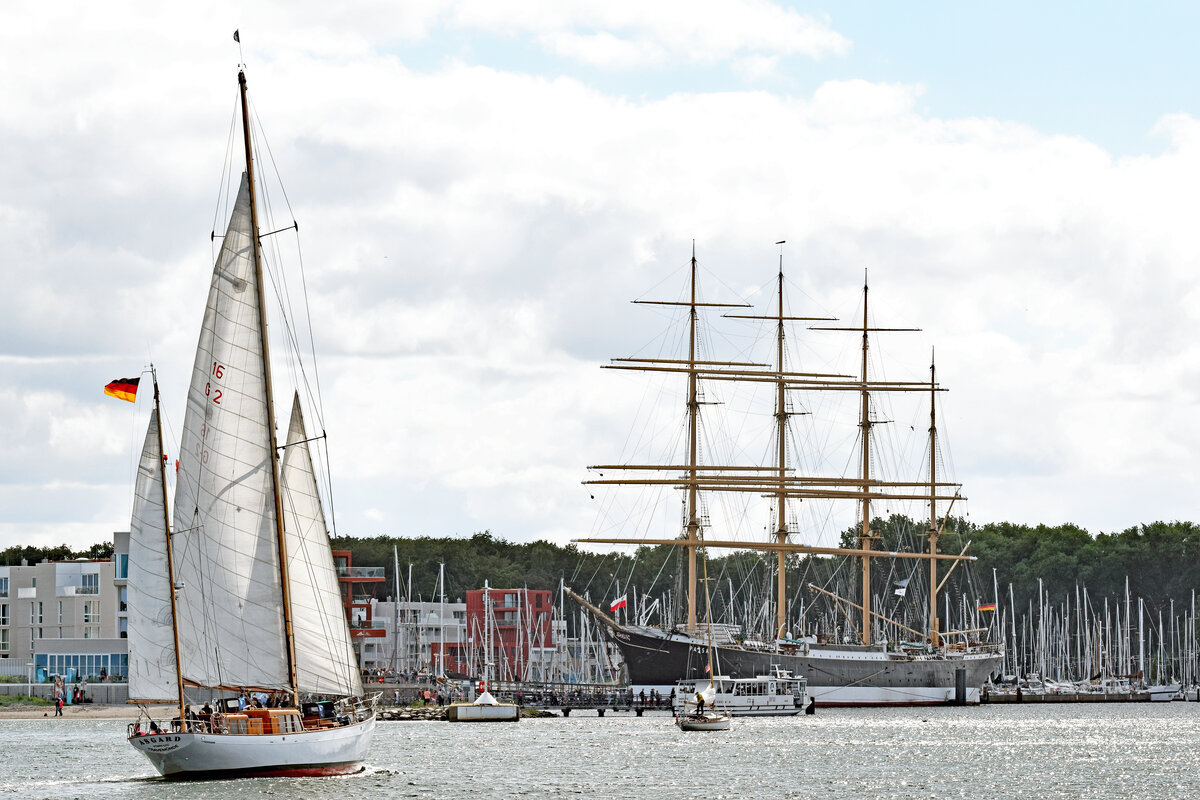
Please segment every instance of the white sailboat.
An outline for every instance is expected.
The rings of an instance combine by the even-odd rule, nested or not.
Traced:
[[[708,677],[707,686],[701,689],[697,685],[694,697],[682,697],[682,710],[676,714],[676,723],[681,731],[691,732],[729,730],[733,718],[727,709],[717,706],[721,695],[715,682],[718,664],[712,642],[712,629],[711,606],[708,587],[707,564],[706,556],[704,562],[705,612],[707,621]]]
[[[366,756],[375,724],[375,699],[361,701],[361,679],[353,652],[298,399],[294,406],[281,464],[276,437],[260,248],[244,73],[238,72],[247,165],[213,274],[195,359],[181,441],[173,532],[168,530],[162,470],[161,438],[156,453],[148,431],[131,534],[131,581],[144,588],[131,596],[131,696],[143,702],[177,701],[179,716],[148,734],[131,724],[129,740],[167,778],[330,775],[356,771]],[[190,715],[184,695],[217,703],[211,714]],[[301,693],[343,699],[300,705]],[[246,707],[245,698],[265,696],[269,708]],[[150,425],[157,439],[157,412]]]

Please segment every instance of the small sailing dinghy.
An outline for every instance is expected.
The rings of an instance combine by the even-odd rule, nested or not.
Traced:
[[[683,731],[710,731],[729,730],[733,716],[725,710],[717,708],[718,693],[713,677],[717,671],[717,664],[712,639],[712,625],[711,606],[708,588],[707,563],[706,557],[703,562],[705,595],[705,612],[708,623],[706,627],[706,636],[708,648],[708,669],[709,679],[707,687],[696,692],[694,697],[684,697],[683,702],[683,711],[676,716],[676,725]]]
[[[731,725],[732,715],[718,710],[714,706],[717,695],[714,684],[710,681],[709,685],[693,698],[684,699],[683,710],[676,718],[676,724],[683,731],[707,731],[728,730]]]
[[[211,280],[189,391],[178,464],[173,533],[168,524],[158,393],[140,464],[130,539],[130,698],[147,709],[152,702],[177,705],[177,717],[142,728],[142,721],[129,725],[129,741],[167,779],[249,776],[317,776],[357,772],[368,751],[376,721],[377,695],[364,701],[298,397],[284,447],[278,447],[272,390],[262,263],[244,72],[238,72],[247,164]],[[301,694],[340,699],[301,703]],[[205,705],[194,714],[187,702]]]

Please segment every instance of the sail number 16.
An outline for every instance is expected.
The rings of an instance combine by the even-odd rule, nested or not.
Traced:
[[[211,397],[214,404],[220,404],[222,395],[222,389],[213,389],[211,383],[206,383],[205,393],[206,397]],[[225,366],[215,361],[212,364],[211,374],[217,379],[222,379],[225,371]]]

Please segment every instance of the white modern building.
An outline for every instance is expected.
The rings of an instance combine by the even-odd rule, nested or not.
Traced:
[[[381,637],[361,640],[360,665],[364,670],[379,670],[404,673],[411,672],[427,672],[438,674],[444,671],[442,653],[445,653],[444,669],[453,671],[466,641],[466,605],[461,599],[454,602],[384,601],[371,600],[371,625],[375,629],[384,631]]]
[[[118,634],[118,615],[122,609],[115,577],[116,562],[79,559],[74,561],[0,566],[0,665],[5,673],[30,676],[35,681],[43,681],[60,674],[69,681],[123,679],[127,670],[127,645]]]

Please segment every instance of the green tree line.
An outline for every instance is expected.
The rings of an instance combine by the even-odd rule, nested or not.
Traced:
[[[1166,608],[1172,599],[1181,610],[1200,583],[1200,526],[1190,522],[1155,522],[1095,536],[1077,525],[1027,525],[1004,522],[979,524],[956,518],[948,520],[938,547],[944,554],[965,550],[978,560],[954,572],[944,591],[972,602],[993,600],[993,573],[1002,604],[1007,604],[1010,583],[1018,609],[1037,602],[1038,580],[1054,603],[1084,586],[1094,601],[1123,598],[1127,578],[1131,594],[1144,599],[1151,608]],[[466,537],[335,537],[332,542],[334,549],[351,551],[353,566],[384,567],[386,579],[375,593],[380,599],[396,594],[393,547],[400,567],[400,595],[427,600],[436,598],[439,564],[445,564],[446,597],[453,601],[482,586],[557,590],[561,581],[580,593],[589,592],[596,603],[604,606],[620,592],[678,599],[687,558],[682,548],[662,546],[598,553],[542,541],[515,543],[485,531]],[[709,551],[707,565],[713,614],[718,617],[727,608],[731,589],[738,598],[773,596],[775,555],[766,553]],[[801,595],[810,582],[847,597],[857,597],[859,574],[856,559],[788,556],[786,570],[793,613],[800,602],[812,603],[812,594]],[[875,550],[926,549],[925,523],[896,515],[871,522]],[[0,564],[112,557],[112,542],[104,542],[79,551],[65,544],[52,547],[12,546],[0,552]],[[919,586],[927,578],[927,561],[873,561],[873,589],[878,596],[892,598],[892,587],[907,578]],[[843,532],[842,546],[858,547],[858,529]]]

